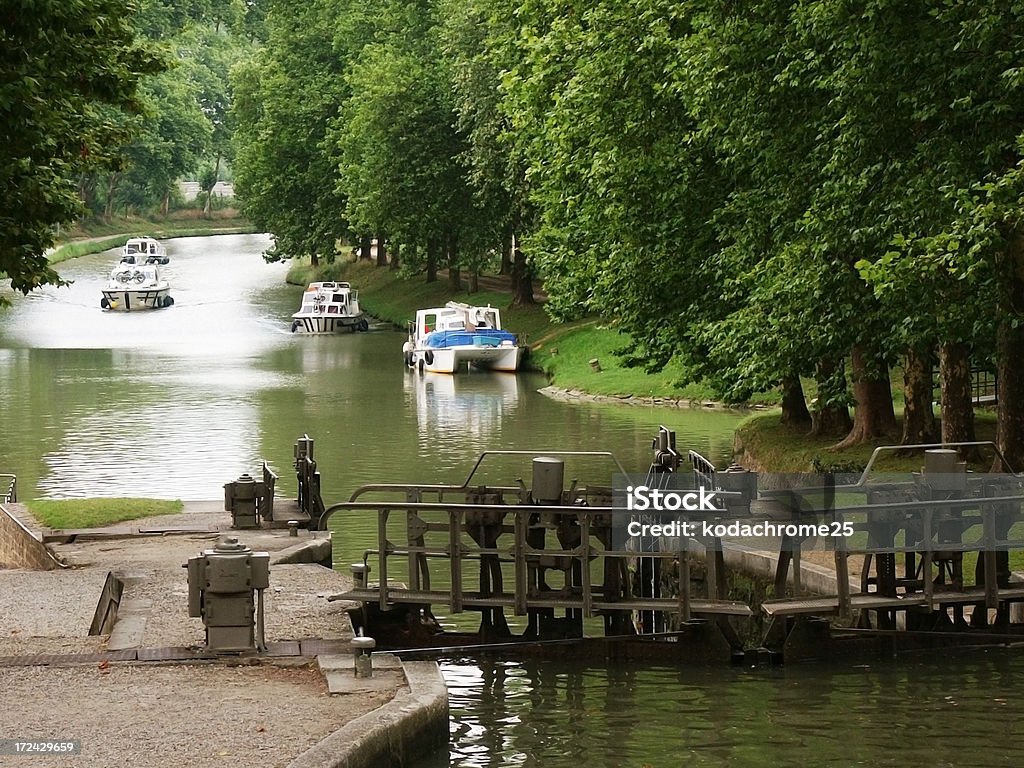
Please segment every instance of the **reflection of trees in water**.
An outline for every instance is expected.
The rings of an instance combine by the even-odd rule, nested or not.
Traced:
[[[1015,695],[1024,666],[1024,654],[991,652],[983,656],[939,654],[863,663],[818,664],[776,668],[695,667],[685,660],[674,666],[649,666],[634,662],[585,665],[571,657],[572,650],[559,649],[567,658],[513,662],[479,661],[472,667],[479,671],[480,687],[461,691],[458,706],[453,708],[452,766],[543,766],[547,768],[591,768],[632,765],[879,765],[897,761],[904,765],[951,764],[993,765],[1013,763],[1013,750],[1005,741],[1024,715],[1024,701]]]

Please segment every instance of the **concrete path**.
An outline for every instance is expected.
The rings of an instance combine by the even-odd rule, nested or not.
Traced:
[[[303,531],[295,538],[286,530],[225,531],[232,519],[217,502],[187,504],[183,514],[76,532],[44,531],[21,510],[22,521],[39,535],[62,542],[49,545],[68,567],[50,571],[0,570],[0,672],[3,676],[4,724],[0,739],[43,739],[78,740],[82,752],[74,757],[38,756],[32,766],[222,766],[226,764],[272,766],[340,764],[352,740],[329,739],[343,727],[354,727],[400,695],[406,708],[412,692],[401,662],[383,663],[380,674],[368,681],[356,681],[348,643],[352,633],[344,605],[326,598],[351,587],[348,576],[313,563],[285,562],[306,547],[322,545],[328,533]],[[206,651],[203,619],[188,617],[187,559],[213,546],[225,532],[271,557],[270,588],[265,591],[265,631],[270,653],[211,654]],[[105,634],[90,635],[101,593],[112,577],[123,585],[116,619]],[[427,695],[436,714],[430,733],[447,732],[447,702],[440,674]],[[396,738],[390,748],[410,741]],[[316,660],[325,652],[324,669]],[[383,714],[370,724],[378,728]],[[410,740],[421,734],[413,727]]]

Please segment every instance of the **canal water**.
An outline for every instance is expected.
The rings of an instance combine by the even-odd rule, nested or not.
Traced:
[[[970,656],[942,654],[860,663],[814,664],[767,668],[642,666],[630,664],[595,666],[569,660],[503,662],[464,660],[445,663],[452,720],[450,753],[424,761],[416,768],[526,766],[540,768],[719,768],[892,766],[902,768],[932,766],[945,768],[1019,766],[1024,756],[1019,736],[1024,707],[1020,693],[1024,670],[1024,656],[1020,652],[989,651]]]
[[[166,268],[176,305],[147,313],[106,313],[99,308],[100,290],[117,256],[111,251],[60,264],[58,270],[71,285],[11,296],[13,307],[0,311],[0,473],[17,473],[20,498],[144,496],[193,500],[221,499],[225,483],[268,462],[280,474],[279,493],[295,495],[292,446],[303,433],[314,437],[325,503],[341,502],[360,484],[383,482],[461,482],[480,451],[492,449],[611,451],[629,471],[644,471],[651,460],[650,441],[660,423],[677,431],[679,447],[697,449],[718,463],[727,462],[739,413],[556,402],[536,392],[545,382],[537,374],[418,376],[402,366],[402,333],[388,329],[328,338],[293,336],[289,325],[303,289],[283,283],[287,265],[263,263],[264,235],[240,235],[170,240]],[[645,666],[588,666],[571,660],[504,662],[453,660],[443,666],[451,689],[453,750],[436,765],[618,766],[739,765],[1010,765],[1024,757],[1013,736],[1024,715],[1019,689],[1024,667],[1020,656],[992,653],[976,657],[931,657],[860,666],[696,670]],[[374,521],[348,517],[334,530],[338,563],[343,567],[374,541]]]
[[[344,499],[356,486],[372,482],[462,482],[478,454],[487,448],[611,450],[630,471],[644,471],[651,460],[650,442],[660,422],[678,430],[680,445],[699,449],[722,461],[729,455],[732,431],[741,415],[728,412],[559,403],[537,393],[544,379],[536,374],[418,376],[402,365],[402,333],[390,329],[330,338],[291,334],[291,314],[297,310],[302,287],[285,285],[286,264],[265,264],[260,255],[270,240],[257,234],[169,240],[170,263],[164,267],[176,304],[167,310],[135,313],[106,312],[99,307],[101,289],[117,257],[113,250],[58,264],[59,273],[73,284],[12,297],[14,306],[0,314],[0,472],[16,472],[22,497],[143,496],[194,500],[222,498],[223,484],[267,461],[280,473],[282,493],[294,494],[293,443],[305,433],[313,437],[327,504]]]

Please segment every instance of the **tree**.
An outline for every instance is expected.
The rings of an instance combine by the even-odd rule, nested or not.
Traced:
[[[321,256],[333,258],[338,240],[348,234],[344,198],[337,193],[337,168],[325,145],[328,129],[345,97],[344,58],[335,53],[332,42],[345,10],[342,4],[325,0],[280,0],[272,4],[267,15],[268,40],[264,48],[232,71],[235,157],[235,185],[245,213],[259,227],[274,234],[273,257],[310,256],[315,261]]]
[[[118,183],[116,193],[108,202],[110,209],[118,202],[139,209],[158,203],[166,214],[169,199],[178,179],[194,168],[199,160],[209,150],[212,128],[201,110],[194,82],[181,76],[176,68],[170,72],[151,79],[143,88],[147,104],[147,113],[140,121],[139,135],[123,150],[126,164]]]
[[[466,170],[461,160],[467,145],[455,125],[450,73],[438,50],[438,22],[432,4],[398,0],[386,4],[382,14],[382,31],[351,65],[347,76],[351,92],[336,123],[335,137],[340,175],[339,191],[348,201],[347,213],[354,226],[362,231],[386,232],[397,242],[428,244],[428,258],[443,254],[453,289],[460,284],[460,267],[473,261],[465,256],[481,252],[473,230],[480,217],[475,215]]]
[[[82,209],[77,187],[81,173],[103,167],[114,155],[116,148],[131,136],[130,115],[141,109],[136,90],[143,76],[161,71],[166,65],[160,52],[138,41],[131,25],[131,5],[123,0],[11,0],[0,8],[0,230],[0,271],[5,272],[15,289],[26,292],[46,283],[60,283],[59,275],[49,266],[44,252],[53,244],[53,226],[73,221]]]
[[[449,62],[457,118],[456,126],[467,142],[462,161],[467,168],[476,206],[481,212],[480,221],[488,225],[490,232],[480,232],[482,238],[501,243],[502,271],[512,278],[513,306],[534,303],[533,288],[534,265],[522,245],[523,238],[532,227],[535,209],[529,204],[525,164],[515,138],[511,117],[505,110],[502,73],[517,65],[516,36],[520,27],[516,14],[518,5],[508,0],[448,0],[441,5],[442,21],[440,36],[443,53]]]

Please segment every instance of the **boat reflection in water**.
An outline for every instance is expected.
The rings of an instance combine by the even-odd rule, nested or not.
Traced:
[[[518,409],[520,380],[515,376],[471,372],[458,376],[408,371],[405,377],[406,398],[414,403],[421,440],[431,443],[445,439],[459,440],[463,445],[468,440],[490,448],[490,442],[502,433],[502,421]]]

